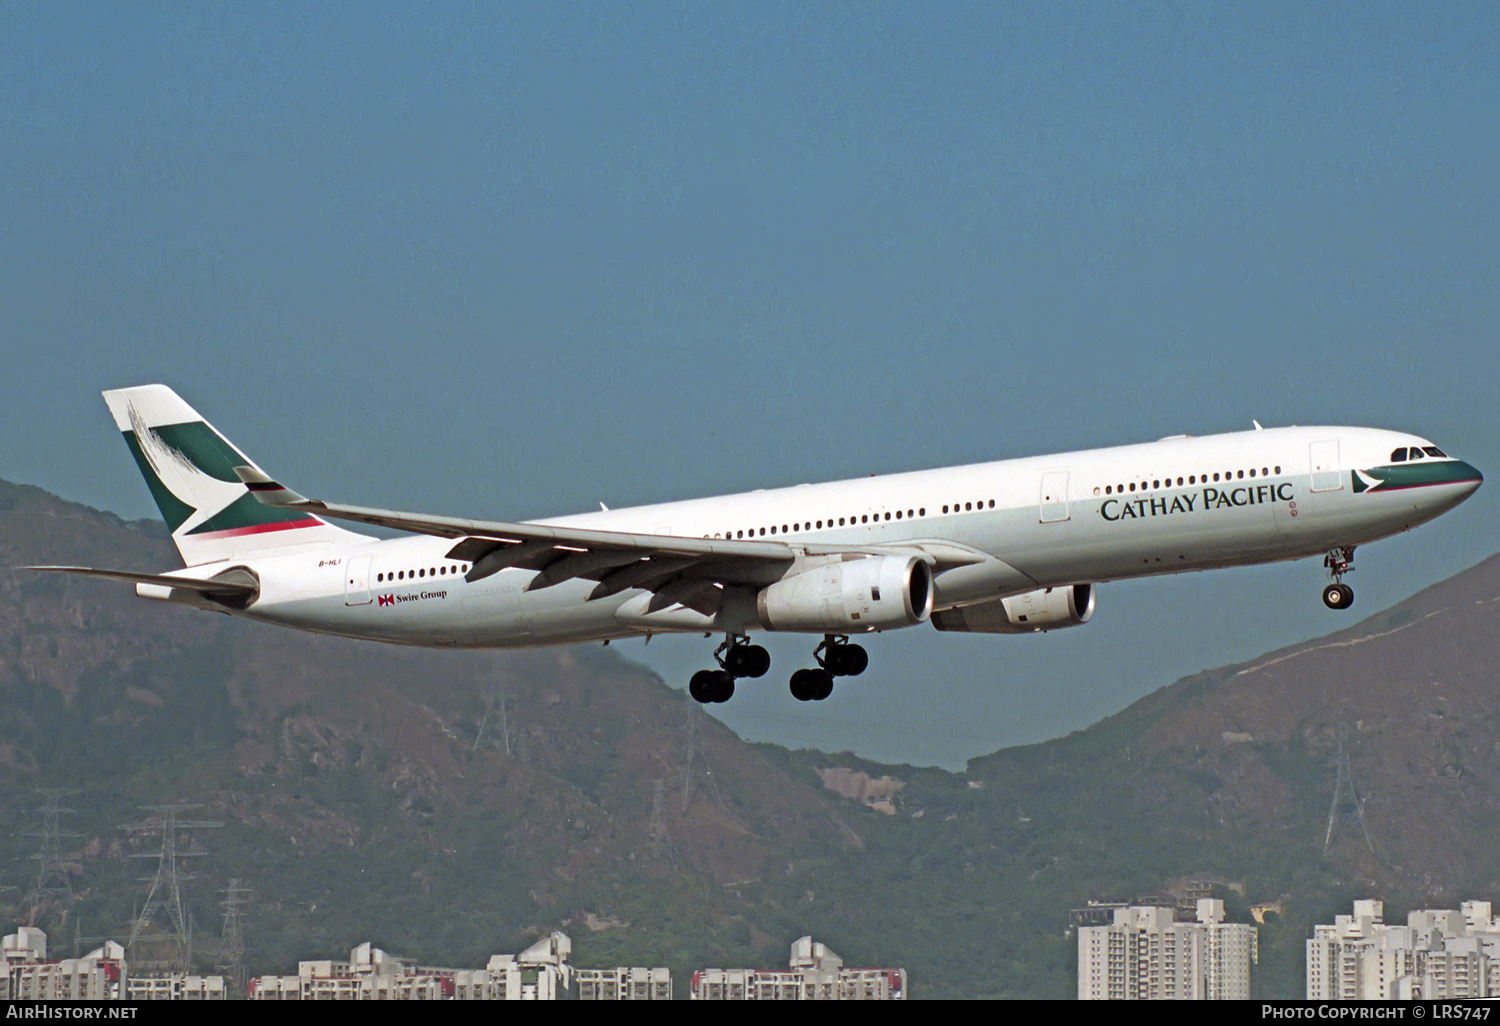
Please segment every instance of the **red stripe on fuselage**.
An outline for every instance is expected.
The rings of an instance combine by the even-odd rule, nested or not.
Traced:
[[[244,536],[286,530],[320,526],[324,526],[324,522],[315,518],[309,518],[304,520],[275,522],[210,532],[204,534],[190,536],[197,539],[222,538]]]

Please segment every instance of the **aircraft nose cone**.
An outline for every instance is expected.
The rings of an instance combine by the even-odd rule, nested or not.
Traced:
[[[1438,497],[1444,509],[1450,509],[1468,499],[1479,487],[1483,482],[1483,476],[1476,468],[1464,461],[1456,461],[1448,465],[1446,472],[1448,484],[1444,487],[1431,490],[1437,493],[1443,493]]]
[[[1466,462],[1460,461],[1460,465],[1469,476],[1464,480],[1464,495],[1466,497],[1476,491],[1483,482],[1483,476],[1479,470]]]

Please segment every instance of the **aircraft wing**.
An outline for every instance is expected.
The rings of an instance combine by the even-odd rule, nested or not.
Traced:
[[[537,590],[580,577],[599,582],[589,598],[602,598],[630,588],[642,588],[666,596],[669,585],[672,600],[707,612],[718,605],[719,595],[714,585],[770,583],[780,578],[806,546],[795,549],[779,541],[712,539],[596,530],[523,523],[474,520],[339,504],[310,499],[290,491],[254,468],[240,467],[235,471],[260,502],[403,531],[455,539],[447,557],[472,564],[465,578],[472,582],[512,567],[540,571],[527,588]]]
[[[331,503],[307,498],[287,489],[255,468],[237,467],[234,471],[261,502],[330,517],[456,540],[447,557],[472,564],[465,578],[473,582],[509,568],[538,570],[527,590],[537,590],[579,578],[599,582],[589,597],[596,600],[634,587],[655,592],[658,596],[712,614],[721,598],[720,586],[769,584],[781,578],[799,556],[880,555],[901,551],[922,555],[937,568],[973,564],[992,558],[967,547],[941,542],[864,547],[764,540],[715,539],[595,530],[571,527],[464,519]]]

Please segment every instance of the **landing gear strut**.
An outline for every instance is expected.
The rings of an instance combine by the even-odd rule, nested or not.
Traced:
[[[799,701],[824,700],[832,694],[835,676],[858,676],[868,667],[868,655],[861,646],[849,643],[847,636],[824,635],[825,636],[813,653],[819,667],[798,670],[791,676],[790,687],[792,695]]]
[[[1348,585],[1342,583],[1342,575],[1353,571],[1354,546],[1330,550],[1325,557],[1324,565],[1328,568],[1331,582],[1323,591],[1322,595],[1325,606],[1337,610],[1347,609],[1352,605],[1354,597],[1353,589]]]
[[[763,647],[749,643],[748,635],[729,635],[713,654],[721,668],[735,677],[761,677],[769,670],[771,659],[768,651]]]
[[[697,671],[690,680],[689,693],[697,701],[704,704],[727,702],[734,694],[736,679],[744,677],[756,678],[764,675],[770,667],[770,656],[765,648],[749,643],[749,636],[730,634],[713,654],[721,669]]]
[[[868,655],[863,647],[849,643],[847,636],[825,635],[824,639],[815,650],[814,656],[820,666],[834,676],[858,676],[868,667]]]

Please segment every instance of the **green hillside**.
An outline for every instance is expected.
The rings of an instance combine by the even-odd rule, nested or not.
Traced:
[[[600,648],[492,654],[410,651],[303,635],[136,599],[126,587],[5,570],[0,572],[0,862],[7,867],[0,917],[18,923],[34,864],[37,787],[68,787],[75,907],[43,913],[56,951],[74,934],[121,936],[144,891],[154,840],[125,830],[149,803],[198,803],[190,815],[224,825],[194,833],[187,899],[197,923],[199,961],[212,966],[218,894],[232,876],[254,890],[246,930],[254,973],[292,971],[298,958],[337,956],[362,940],[431,964],[476,965],[558,926],[573,935],[578,965],[670,964],[685,994],[687,972],[708,965],[783,965],[790,940],[810,932],[855,965],[905,965],[916,997],[1072,997],[1076,955],[1067,912],[1091,899],[1159,893],[1189,878],[1208,878],[1242,922],[1254,904],[1281,901],[1261,931],[1260,994],[1301,996],[1303,938],[1359,895],[1384,896],[1391,911],[1485,896],[1500,867],[1500,752],[1491,664],[1500,569],[1494,560],[1332,638],[1176,682],[1085,732],[976,759],[962,775],[744,743],[654,676]],[[0,484],[0,566],[62,561],[148,569],[173,564],[160,530],[63,502],[32,488]],[[1341,729],[1363,794],[1373,852],[1347,827],[1325,857],[1323,843]],[[888,781],[885,813],[834,792],[819,772],[837,768]],[[690,716],[713,776],[685,763]],[[651,836],[658,780],[666,838]]]

